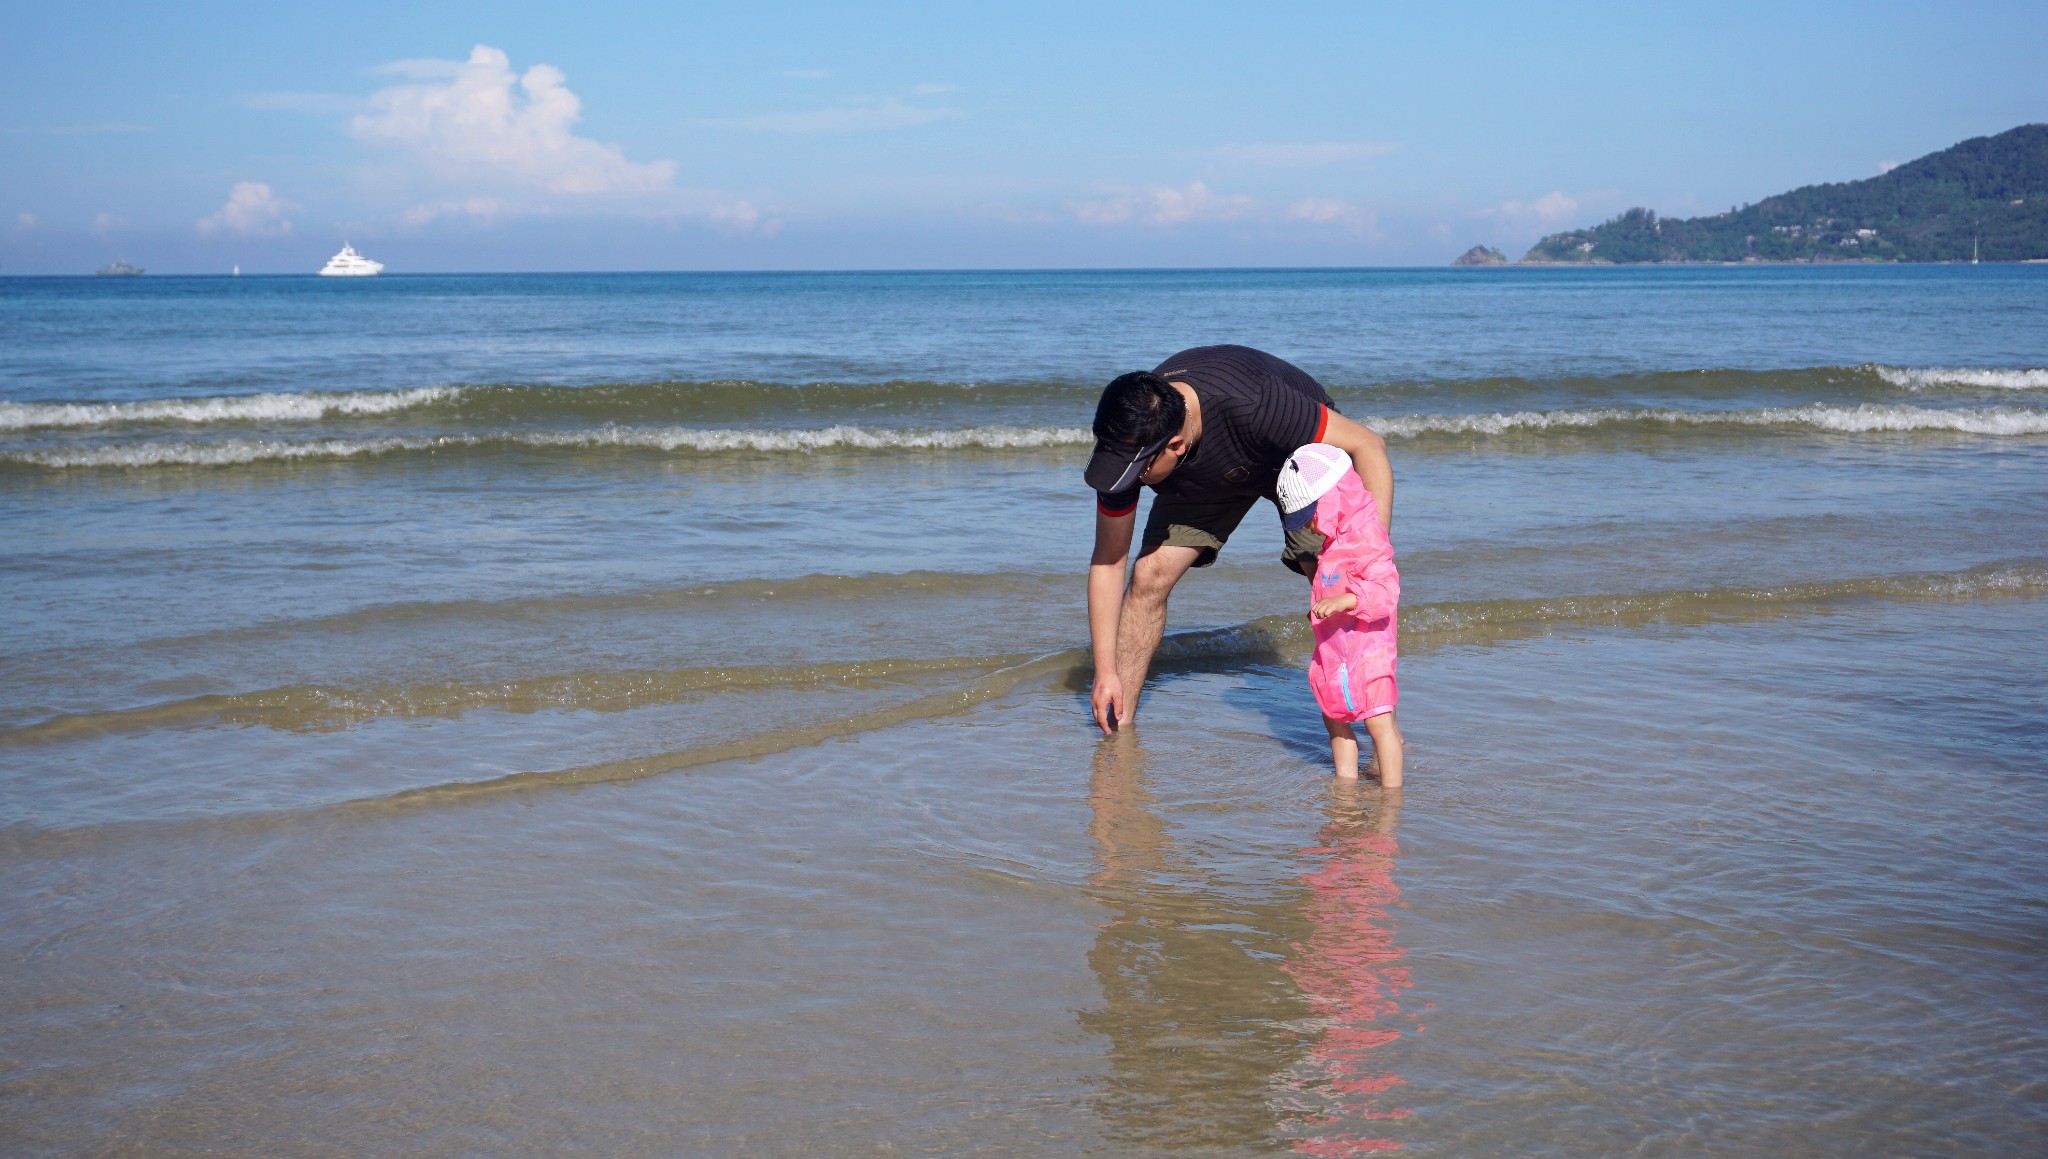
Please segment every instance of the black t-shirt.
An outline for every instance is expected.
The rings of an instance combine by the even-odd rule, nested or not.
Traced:
[[[1198,445],[1154,491],[1162,495],[1207,500],[1252,496],[1272,497],[1280,468],[1295,449],[1321,438],[1334,403],[1316,379],[1280,358],[1242,345],[1217,345],[1184,350],[1161,363],[1154,372],[1169,381],[1187,383],[1201,404],[1202,430]],[[1100,509],[1111,516],[1125,515],[1138,503],[1140,485],[1122,492],[1097,496]]]

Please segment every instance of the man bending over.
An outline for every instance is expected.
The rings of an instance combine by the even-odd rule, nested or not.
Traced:
[[[1384,523],[1391,524],[1394,481],[1382,438],[1375,432],[1338,414],[1325,389],[1311,376],[1275,356],[1243,346],[1223,345],[1189,349],[1167,359],[1155,371],[1122,374],[1105,387],[1093,423],[1097,443],[1084,477],[1098,495],[1095,538],[1088,583],[1089,626],[1095,673],[1090,699],[1095,720],[1106,734],[1132,718],[1163,629],[1168,596],[1189,567],[1207,567],[1259,497],[1272,501],[1280,467],[1296,448],[1315,441],[1347,450]],[[1306,577],[1323,546],[1312,526],[1286,534],[1281,562]],[[1127,586],[1125,578],[1142,485],[1156,492]]]

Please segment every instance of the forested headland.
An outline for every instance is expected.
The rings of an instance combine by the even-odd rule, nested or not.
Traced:
[[[1855,261],[2007,261],[2048,258],[2048,124],[2030,124],[1992,136],[1971,139],[1864,180],[1806,186],[1722,214],[1691,218],[1665,218],[1646,208],[1633,208],[1598,226],[1548,235],[1531,248],[1520,262],[1582,264],[1680,262]]]

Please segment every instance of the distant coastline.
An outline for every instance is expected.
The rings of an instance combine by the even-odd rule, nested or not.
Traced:
[[[1597,226],[1552,234],[1535,243],[1516,265],[1567,265],[1944,264],[2048,262],[2048,124],[2029,124],[1993,136],[1974,138],[1863,180],[1801,187],[1721,214],[1694,218],[1666,218],[1647,208],[1635,207]]]
[[[1663,266],[1678,267],[1811,266],[1869,266],[1874,267],[2048,264],[2048,257],[1995,259],[1987,258],[1974,262],[1967,258],[1959,259],[1914,260],[1869,258],[1757,259],[1725,260],[1693,259],[1675,259],[1648,261],[1582,260],[1556,260],[1525,258],[1512,262],[1509,267],[1549,268],[1553,267],[1588,268]]]

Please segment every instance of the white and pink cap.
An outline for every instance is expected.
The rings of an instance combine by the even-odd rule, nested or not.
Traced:
[[[1334,487],[1352,467],[1350,456],[1341,448],[1325,443],[1311,443],[1298,448],[1282,467],[1275,488],[1282,514],[1283,529],[1292,531],[1306,525],[1314,516],[1316,502]]]

